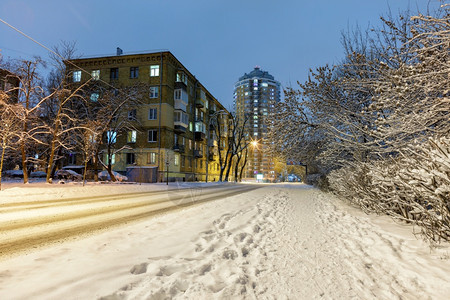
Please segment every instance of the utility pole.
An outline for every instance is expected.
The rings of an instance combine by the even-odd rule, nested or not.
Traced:
[[[166,161],[166,169],[167,173],[166,184],[167,186],[169,182],[169,165],[170,161],[169,163],[169,157],[167,152]]]

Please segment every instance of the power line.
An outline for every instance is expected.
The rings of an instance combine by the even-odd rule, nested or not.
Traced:
[[[10,24],[1,18],[0,17],[0,21],[12,29],[40,46],[61,59],[71,65],[92,77],[92,74],[86,70],[78,66],[74,63],[61,56],[61,55],[43,44],[38,41],[25,33],[14,26]],[[102,82],[108,86],[114,89],[116,89],[114,86],[107,82],[101,79],[98,79],[98,81]],[[123,92],[121,91],[119,90],[119,92]]]

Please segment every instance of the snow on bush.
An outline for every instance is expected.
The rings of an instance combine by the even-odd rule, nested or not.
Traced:
[[[431,138],[423,143],[417,143],[402,151],[402,155],[368,163],[362,163],[332,171],[328,177],[331,190],[338,195],[344,197],[368,212],[384,213],[396,218],[419,225],[424,236],[433,241],[450,240],[450,138]]]

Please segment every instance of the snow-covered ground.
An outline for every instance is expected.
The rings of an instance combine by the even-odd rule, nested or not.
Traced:
[[[424,242],[415,238],[410,226],[395,223],[387,217],[368,216],[329,195],[302,184],[268,185],[251,192],[178,210],[89,236],[50,246],[0,261],[0,299],[270,299],[447,299],[450,294],[450,248],[448,244],[431,248]],[[165,189],[165,185],[92,185],[85,187],[74,185],[54,186],[7,187],[0,194],[1,203],[78,196]],[[197,194],[184,190],[194,201]],[[184,185],[196,190],[200,185]]]

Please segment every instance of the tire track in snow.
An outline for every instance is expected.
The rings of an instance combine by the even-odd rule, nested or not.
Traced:
[[[154,200],[147,194],[143,194],[140,199],[134,194],[130,196],[122,195],[129,202],[118,204],[115,196],[95,197],[92,202],[99,205],[95,198],[100,198],[100,205],[95,207],[88,205],[73,212],[68,211],[63,213],[53,212],[37,217],[23,217],[6,221],[0,223],[2,230],[0,234],[0,259],[49,244],[63,241],[69,238],[91,234],[97,231],[160,214],[209,201],[215,200],[253,190],[260,187],[254,186],[238,186],[231,189],[212,189],[202,193],[195,202],[178,195],[185,201],[174,204],[174,197],[167,198],[167,190],[165,199]],[[58,200],[56,204],[59,208],[61,204]],[[3,212],[3,218],[8,214]],[[70,203],[69,208],[74,204]]]

